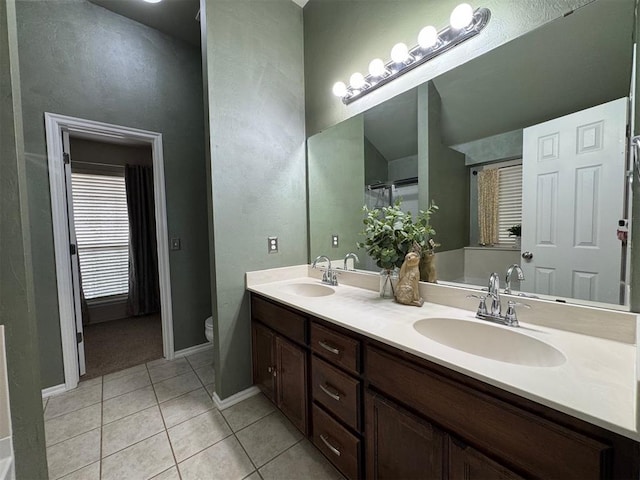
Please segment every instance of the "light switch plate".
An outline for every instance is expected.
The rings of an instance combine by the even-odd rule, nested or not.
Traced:
[[[331,245],[332,243],[332,248],[338,248],[339,246],[339,236],[336,234],[332,234]]]
[[[170,241],[170,249],[173,250],[180,250],[181,248],[181,239],[179,238],[172,238]]]
[[[271,254],[278,253],[278,238],[276,237],[268,237],[268,253]]]

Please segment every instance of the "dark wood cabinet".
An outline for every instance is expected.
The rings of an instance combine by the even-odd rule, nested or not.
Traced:
[[[448,437],[448,466],[449,480],[523,480],[521,476],[499,464],[466,444],[452,437]]]
[[[252,294],[253,381],[348,479],[435,479],[464,480],[539,478],[594,480],[640,478],[640,443],[436,364],[322,320],[316,319]]]
[[[277,405],[296,427],[307,434],[307,390],[306,386],[307,370],[307,356],[306,351],[280,336],[276,335],[275,341],[276,347],[276,379]]]
[[[444,433],[425,420],[409,413],[378,395],[367,391],[365,398],[366,478],[394,480],[398,479],[415,480],[438,479],[443,478]]]
[[[254,296],[252,296],[252,358],[254,383],[289,419],[292,423],[306,435],[308,431],[308,388],[307,381],[308,351],[297,342],[305,343],[307,318]],[[282,323],[278,323],[278,319],[282,319]]]
[[[275,392],[276,382],[276,378],[274,373],[276,365],[275,350],[275,333],[270,329],[256,322],[252,322],[252,337],[253,347],[252,351],[253,361],[253,381],[271,401],[276,402]]]

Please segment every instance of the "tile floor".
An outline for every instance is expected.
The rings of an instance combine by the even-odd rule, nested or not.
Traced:
[[[158,360],[83,382],[75,390],[43,400],[48,463],[50,479],[81,480],[116,479],[136,480],[149,479],[163,480],[220,479],[277,480],[294,479],[342,479],[340,475],[311,443],[261,394],[221,411],[216,408],[212,399],[214,376],[212,352],[203,352],[172,361]]]

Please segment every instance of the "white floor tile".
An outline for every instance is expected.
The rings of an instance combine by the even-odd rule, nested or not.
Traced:
[[[205,450],[179,464],[180,473],[183,480],[197,480],[202,479],[219,480],[240,480],[249,475],[255,469],[239,443],[234,436],[232,436],[219,442]]]
[[[165,430],[163,421],[158,406],[154,406],[149,408],[108,424],[103,427],[102,438],[102,458],[106,457],[133,444],[152,436]]]
[[[47,448],[47,456],[49,475],[51,480],[57,479],[95,462],[100,459],[100,429],[98,428]]]
[[[195,373],[192,370],[191,372],[165,380],[153,385],[159,402],[161,403],[189,392],[203,387]]]
[[[215,406],[211,398],[203,388],[201,388],[187,394],[160,404],[160,408],[166,424],[167,429],[200,414],[215,408]]]
[[[180,358],[175,360],[158,365],[153,367],[149,367],[149,373],[153,384],[192,371],[192,368],[186,359],[187,358]]]
[[[101,403],[95,404],[45,421],[45,429],[46,445],[49,446],[87,432],[101,426]]]
[[[105,380],[103,387],[103,399],[105,400],[124,394],[128,393],[146,386],[151,383],[148,373],[145,366],[144,370],[110,380]]]
[[[117,397],[112,398],[103,402],[103,424],[109,423],[152,406],[157,405],[157,400],[152,386],[150,385]]]
[[[44,418],[46,420],[99,403],[100,403],[102,395],[102,385],[94,385],[96,386],[80,389],[75,389],[59,395],[50,397],[44,412]]]
[[[174,466],[174,459],[166,432],[163,432],[144,440],[114,454],[102,460],[102,480],[143,479],[147,479],[157,475]]]
[[[218,410],[210,410],[204,413],[173,427],[168,430],[169,437],[171,442],[176,459],[179,462],[205,449],[230,435],[233,433]]]

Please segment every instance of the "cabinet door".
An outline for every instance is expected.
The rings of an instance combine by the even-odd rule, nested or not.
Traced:
[[[443,448],[444,436],[442,432],[427,422],[401,409],[378,395],[367,392],[365,403],[366,431],[366,477],[372,479],[421,479],[443,479]]]
[[[307,388],[306,384],[307,372],[307,356],[306,351],[280,336],[276,336],[277,388],[277,405],[296,427],[306,434],[307,430]]]
[[[474,449],[461,442],[449,437],[449,480],[520,480],[523,478],[518,475],[490,459]]]
[[[275,338],[275,333],[270,329],[253,321],[252,326],[253,379],[255,384],[261,389],[263,393],[275,403],[276,399],[275,395],[276,377]]]

